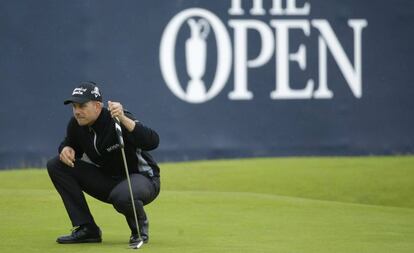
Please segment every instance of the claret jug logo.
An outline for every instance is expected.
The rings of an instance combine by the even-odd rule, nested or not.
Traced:
[[[249,90],[248,77],[249,69],[262,67],[274,57],[275,61],[274,80],[269,79],[274,85],[274,90],[270,90],[270,99],[332,99],[334,95],[328,84],[328,53],[332,56],[343,76],[354,97],[362,98],[362,31],[368,24],[365,19],[348,19],[347,24],[353,35],[353,54],[350,58],[346,53],[333,28],[327,20],[321,19],[305,19],[311,12],[311,6],[310,1],[301,1],[301,5],[295,0],[273,0],[270,10],[265,9],[263,0],[244,1],[240,0],[231,0],[228,12],[228,20],[224,21],[214,13],[206,9],[198,8],[185,9],[172,18],[166,26],[161,39],[160,48],[160,65],[162,74],[168,87],[175,96],[189,103],[204,103],[216,97],[223,89],[228,82],[232,69],[234,74],[233,90],[227,95],[230,100],[250,100],[254,98],[254,94]],[[289,34],[293,31],[299,31],[308,37],[314,32],[318,34],[317,48],[309,48],[318,51],[318,72],[315,76],[317,84],[312,77],[303,83],[302,88],[292,88],[290,80],[290,67],[294,62],[301,71],[307,71],[307,46],[302,43],[295,49],[289,42]],[[189,35],[185,40],[185,66],[187,77],[179,78],[177,69],[176,48],[181,29],[188,29]],[[258,33],[260,37],[260,49],[257,57],[249,59],[248,49],[249,45],[248,35],[249,31]],[[216,71],[211,83],[206,83],[207,58],[213,54],[217,55]],[[207,44],[215,42],[216,52],[209,52]],[[262,17],[270,16],[275,18],[265,22]]]

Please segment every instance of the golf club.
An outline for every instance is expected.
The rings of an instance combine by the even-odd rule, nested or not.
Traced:
[[[143,241],[140,234],[138,221],[134,200],[129,172],[125,154],[124,147],[124,141],[122,135],[122,130],[119,119],[115,117],[114,119],[115,123],[115,128],[118,139],[119,144],[121,149],[122,157],[126,174],[127,179],[129,188],[132,205],[134,216],[134,218],[136,223],[138,238],[138,242],[129,245],[133,249],[138,249],[143,245]]]

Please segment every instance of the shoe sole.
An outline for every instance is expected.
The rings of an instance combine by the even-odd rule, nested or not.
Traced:
[[[146,244],[150,241],[147,240],[145,241],[141,241],[145,244]],[[133,243],[129,242],[129,244],[130,246],[134,244],[135,244],[137,243]]]
[[[129,244],[129,247],[133,249],[138,249],[143,245],[143,241],[140,241],[140,242],[132,244]]]
[[[100,238],[90,238],[92,239],[88,239],[73,241],[56,241],[57,243],[62,244],[69,244],[86,243],[101,243],[102,241],[102,239]]]
[[[149,242],[149,238],[146,239],[142,239],[142,240],[144,244],[147,244]],[[129,241],[130,246],[131,244],[134,244],[134,242]],[[135,243],[136,243],[136,242]]]

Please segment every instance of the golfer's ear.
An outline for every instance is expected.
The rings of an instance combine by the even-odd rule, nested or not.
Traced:
[[[95,107],[97,110],[102,108],[103,107],[103,103],[101,102],[96,102],[95,105]]]

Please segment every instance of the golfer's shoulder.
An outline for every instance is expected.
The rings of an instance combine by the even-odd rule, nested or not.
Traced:
[[[79,126],[79,125],[76,120],[75,117],[71,117],[67,125],[67,130],[71,132],[76,132],[78,131],[83,127]]]

